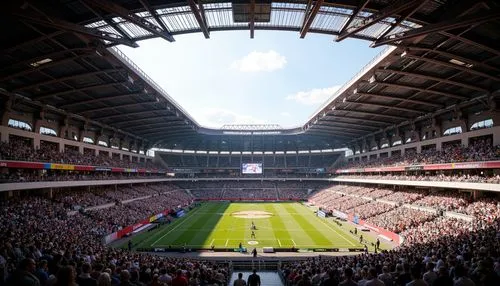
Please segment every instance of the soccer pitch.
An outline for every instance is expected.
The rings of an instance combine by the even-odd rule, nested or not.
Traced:
[[[135,248],[176,248],[184,246],[188,248],[238,248],[239,244],[247,248],[260,248],[265,247],[307,249],[316,248],[360,248],[364,247],[357,240],[336,225],[316,216],[310,209],[300,203],[240,203],[218,202],[207,202],[202,204],[171,224],[164,226],[155,231],[143,233],[133,238]],[[257,229],[253,231],[256,237],[252,237],[252,221]]]

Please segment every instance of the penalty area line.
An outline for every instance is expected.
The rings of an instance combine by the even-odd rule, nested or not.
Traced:
[[[282,247],[282,245],[279,239],[277,239],[279,246]]]
[[[225,246],[226,247],[227,247],[229,240],[230,239],[226,239]]]
[[[171,229],[158,239],[150,245],[153,246],[154,246],[166,236],[171,233],[171,232],[175,230],[182,225],[187,221],[192,218],[195,213],[197,213],[200,208],[197,209],[191,213],[191,215],[186,218],[182,221],[177,224],[176,226]]]
[[[324,222],[321,218],[318,218],[323,224],[332,230],[336,233],[342,238],[346,241],[353,246],[355,246],[355,244],[354,244],[348,239],[343,235],[331,226],[328,222]]]

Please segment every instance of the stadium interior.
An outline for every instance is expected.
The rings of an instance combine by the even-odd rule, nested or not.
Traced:
[[[439,0],[238,1],[102,0],[16,1],[1,2],[0,111],[0,286],[7,285],[245,285],[235,280],[241,271],[250,285],[500,285],[500,12],[499,1]],[[255,31],[286,31],[304,39],[309,32],[332,38],[332,45],[347,38],[362,39],[368,47],[387,47],[338,90],[308,120],[293,128],[261,124],[226,125],[219,129],[202,126],[120,49],[121,45],[140,49],[141,41],[156,37],[172,43],[182,34],[198,33],[209,41],[212,33],[235,30],[256,38]],[[248,274],[255,269],[264,282],[256,284]]]

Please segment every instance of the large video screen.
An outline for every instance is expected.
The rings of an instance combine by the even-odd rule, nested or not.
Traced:
[[[242,174],[262,174],[262,163],[243,163],[242,166]]]

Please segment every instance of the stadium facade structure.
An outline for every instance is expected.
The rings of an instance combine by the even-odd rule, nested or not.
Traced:
[[[143,153],[153,147],[169,150],[171,161],[161,159],[165,154],[157,156],[157,161],[168,167],[193,167],[206,166],[217,168],[244,162],[248,156],[253,161],[271,162],[276,167],[333,168],[340,157],[334,149],[349,148],[355,154],[351,160],[359,160],[405,152],[408,147],[420,151],[424,145],[435,144],[437,149],[447,140],[458,140],[467,146],[470,137],[490,136],[494,145],[500,145],[498,101],[500,84],[500,49],[493,40],[498,36],[500,12],[496,1],[260,1],[207,2],[145,1],[110,1],[77,0],[19,4],[5,3],[1,20],[3,31],[0,90],[2,105],[1,141],[8,141],[11,135],[32,138],[34,148],[39,147],[41,141],[57,142],[62,152],[66,145],[75,146],[83,153],[85,149],[138,162],[149,160]],[[255,129],[249,127],[212,129],[200,125],[156,83],[118,49],[117,45],[137,46],[140,40],[157,37],[173,42],[178,34],[201,32],[208,39],[211,32],[223,30],[248,30],[252,38],[258,30],[282,30],[299,32],[301,39],[310,32],[331,35],[337,42],[349,37],[372,41],[373,46],[391,44],[341,88],[303,124],[294,128],[284,129],[278,126]],[[492,128],[473,130],[477,124],[492,119]],[[459,128],[461,132],[452,138],[444,135]],[[317,156],[329,157],[328,160],[315,160]],[[42,129],[53,134],[49,135],[40,134]]]

